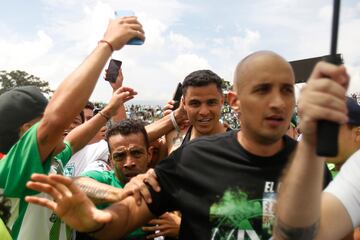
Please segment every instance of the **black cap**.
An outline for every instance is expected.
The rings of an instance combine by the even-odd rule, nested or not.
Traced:
[[[19,138],[19,128],[25,123],[38,117],[42,115],[48,102],[44,95],[41,92],[39,88],[32,86],[21,87],[15,88],[0,95],[0,152],[7,153],[10,149],[16,142]]]
[[[360,107],[359,105],[353,98],[347,97],[347,103],[348,113],[349,121],[348,119],[348,124],[355,125],[357,126],[360,125]]]

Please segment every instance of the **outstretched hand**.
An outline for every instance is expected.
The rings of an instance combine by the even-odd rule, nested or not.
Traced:
[[[27,202],[49,208],[51,210],[63,220],[69,226],[81,232],[90,232],[100,228],[104,224],[109,222],[113,219],[111,213],[106,211],[98,210],[92,202],[73,182],[70,178],[59,175],[53,175],[33,174],[30,181],[27,183],[27,187],[33,190],[45,193],[51,196],[53,200],[42,197],[32,196],[27,196],[25,199]]]

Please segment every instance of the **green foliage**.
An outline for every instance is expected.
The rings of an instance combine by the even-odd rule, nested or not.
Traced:
[[[224,93],[226,93],[230,90],[232,89],[232,84],[228,81],[227,81],[224,79],[222,79],[222,89]]]
[[[25,86],[36,86],[40,88],[42,92],[48,94],[53,92],[54,91],[50,89],[48,81],[44,81],[39,78],[24,71],[18,70],[9,72],[2,70],[4,71],[0,71],[0,95],[7,91],[8,91],[16,87]]]

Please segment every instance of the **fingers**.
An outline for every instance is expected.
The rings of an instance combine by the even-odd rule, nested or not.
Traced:
[[[346,88],[347,88],[349,80],[349,76],[346,71],[346,69],[343,65],[339,66],[330,63],[324,62],[323,61],[316,64],[316,65],[311,75],[309,80],[311,80],[321,78],[325,78],[323,77],[329,78],[333,80],[342,86]]]
[[[316,139],[317,123],[320,120],[326,120],[342,124],[348,121],[346,101],[346,91],[349,81],[349,77],[344,66],[338,66],[324,62],[320,62],[315,67],[305,87],[301,91],[300,97],[298,103],[298,113],[301,119],[300,124],[300,128],[303,135],[303,139],[314,145]]]
[[[344,88],[335,82],[324,79],[318,79],[318,81],[308,85],[302,92],[299,102],[298,107],[298,111],[302,121],[308,121],[327,120],[337,122],[341,124],[346,123],[348,118],[347,115],[346,97],[345,96],[346,93]]]
[[[144,182],[149,184],[152,188],[154,191],[158,192],[162,191],[161,190],[159,183],[158,183],[156,174],[154,170],[154,168],[153,170],[152,168],[148,170],[146,174],[147,176],[144,180]]]
[[[33,196],[26,196],[25,199],[26,202],[38,205],[51,209],[54,212],[57,206],[57,205],[54,201],[44,198],[37,197]]]
[[[144,42],[145,38],[144,31],[142,25],[140,24],[135,16],[130,16],[126,17],[123,17],[114,19],[109,21],[109,24],[106,31],[104,35],[104,39],[111,43],[114,49],[117,50],[121,49],[129,40],[135,38],[139,38],[143,40]]]
[[[133,178],[125,185],[124,190],[130,192],[131,194],[134,198],[136,202],[136,204],[140,206],[141,205],[142,197],[142,188],[146,188],[146,186],[143,182],[143,175],[145,174],[141,174]],[[149,197],[147,196],[146,196],[146,192],[144,197]]]
[[[29,181],[26,185],[28,188],[36,191],[45,193],[51,196],[54,200],[58,200],[62,198],[62,194],[53,187],[51,185],[42,183],[35,182]]]
[[[168,115],[173,111],[169,109],[164,111],[163,112],[163,116],[166,116]]]
[[[153,239],[157,237],[164,236],[166,236],[168,232],[167,230],[163,232],[160,231],[156,233],[146,236],[146,239]]]
[[[68,188],[67,186],[71,185],[72,182],[71,179],[58,175],[49,175],[49,176],[41,174],[34,174],[30,177],[32,181],[27,182],[27,187],[29,188],[37,191],[46,193],[52,196],[55,200],[59,200],[60,199],[64,196],[71,196],[71,192]]]
[[[150,169],[146,174],[140,174],[137,176],[131,179],[129,183],[126,184],[124,189],[128,190],[126,191],[131,191],[133,196],[134,197],[137,204],[140,205],[143,197],[147,203],[151,203],[152,201],[151,193],[150,192],[147,185],[148,183],[155,191],[159,192],[160,191],[160,187],[156,179],[156,175],[154,171]]]
[[[155,218],[157,219],[151,219],[153,220],[149,221],[149,224],[154,225],[163,225],[167,223],[167,221],[163,219],[159,218]]]
[[[172,110],[174,106],[173,106],[175,102],[172,100],[171,100],[163,107],[163,111]]]

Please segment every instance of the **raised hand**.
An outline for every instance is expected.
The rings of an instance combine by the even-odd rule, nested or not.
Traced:
[[[144,41],[145,39],[144,31],[141,24],[138,22],[137,17],[133,16],[129,16],[127,17],[117,18],[109,21],[108,27],[104,35],[103,39],[110,43],[112,46],[114,50],[118,50],[122,48],[127,42],[133,38],[138,38]]]
[[[70,178],[59,175],[53,175],[33,174],[30,181],[27,183],[27,187],[33,190],[45,193],[51,196],[53,200],[42,197],[32,196],[27,196],[25,199],[27,202],[49,208],[63,220],[69,226],[81,232],[91,232],[99,228],[106,223],[112,221],[112,215],[106,211],[98,210],[92,202],[73,182]]]
[[[138,93],[131,88],[127,87],[120,87],[120,88],[116,90],[113,94],[111,99],[109,103],[103,110],[105,113],[111,116],[112,116],[116,115],[119,108],[122,104],[134,98],[134,97]]]
[[[349,77],[344,66],[338,66],[324,62],[320,62],[315,67],[306,85],[302,90],[299,100],[298,107],[298,112],[301,119],[300,124],[300,128],[303,134],[303,139],[315,144],[317,120],[328,120],[342,124],[347,122],[347,109],[345,100],[347,87],[349,83]]]

